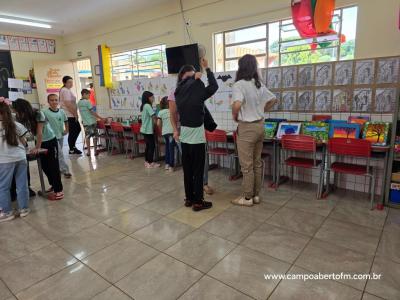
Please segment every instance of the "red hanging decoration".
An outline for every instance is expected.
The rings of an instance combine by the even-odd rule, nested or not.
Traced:
[[[291,5],[293,23],[301,37],[304,38],[316,37],[317,33],[315,30],[313,22],[311,0],[292,0]]]

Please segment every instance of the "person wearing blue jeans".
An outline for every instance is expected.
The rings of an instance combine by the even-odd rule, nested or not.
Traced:
[[[19,123],[14,121],[11,112],[9,101],[3,98],[0,98],[0,206],[1,210],[0,215],[0,222],[8,221],[15,218],[11,205],[11,196],[10,189],[12,185],[12,181],[14,176],[16,181],[17,197],[19,209],[19,215],[24,218],[29,212],[28,206],[29,202],[29,194],[27,174],[27,164],[25,148],[24,144],[26,144],[24,136],[27,132],[27,129]]]
[[[163,135],[165,142],[165,169],[168,170],[173,171],[174,166],[175,154],[175,141],[172,134],[166,134],[168,135]]]

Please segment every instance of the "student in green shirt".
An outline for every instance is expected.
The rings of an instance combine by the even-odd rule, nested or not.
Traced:
[[[174,163],[174,155],[175,141],[173,137],[173,129],[171,124],[169,108],[168,101],[168,96],[161,98],[160,105],[160,110],[158,114],[158,118],[157,123],[158,127],[162,128],[162,135],[165,141],[165,170],[169,171],[173,171]]]
[[[87,156],[90,156],[90,138],[93,137],[94,151],[95,157],[99,154],[97,150],[97,141],[98,135],[97,124],[97,120],[103,119],[95,112],[93,107],[90,101],[90,91],[86,89],[81,90],[82,99],[78,103],[78,108],[82,121],[84,127],[85,135],[85,141],[87,148]]]
[[[140,108],[141,114],[141,118],[142,122],[140,131],[143,135],[146,143],[145,156],[145,162],[144,164],[146,168],[157,168],[161,165],[154,162],[155,141],[154,130],[154,124],[156,119],[154,111],[152,107],[154,100],[154,94],[146,90],[142,95],[142,103]]]
[[[57,139],[59,151],[58,156],[59,161],[60,171],[66,178],[71,178],[71,175],[69,171],[69,168],[65,160],[63,152],[64,136],[68,134],[68,119],[64,110],[59,107],[59,102],[58,95],[54,94],[49,94],[47,98],[49,104],[48,108],[43,110],[43,112],[47,118],[52,129]]]

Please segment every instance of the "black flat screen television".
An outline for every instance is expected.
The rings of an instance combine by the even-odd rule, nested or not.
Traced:
[[[200,71],[199,57],[198,44],[192,44],[176,47],[166,48],[166,54],[168,69],[168,74],[175,74],[179,73],[180,68],[184,65],[192,65],[198,71]]]

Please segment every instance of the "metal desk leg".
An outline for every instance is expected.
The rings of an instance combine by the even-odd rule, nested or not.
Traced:
[[[47,198],[47,194],[46,193],[44,180],[42,167],[41,162],[40,156],[39,156],[36,158],[38,167],[40,183],[41,187],[41,190],[37,192],[41,196]]]
[[[387,151],[385,152],[384,161],[384,167],[382,179],[381,193],[381,197],[380,201],[377,202],[377,206],[376,206],[378,210],[384,210],[385,196],[386,180],[388,180],[386,177],[387,170],[388,166],[389,154],[391,152]],[[373,190],[372,192],[374,192]]]

